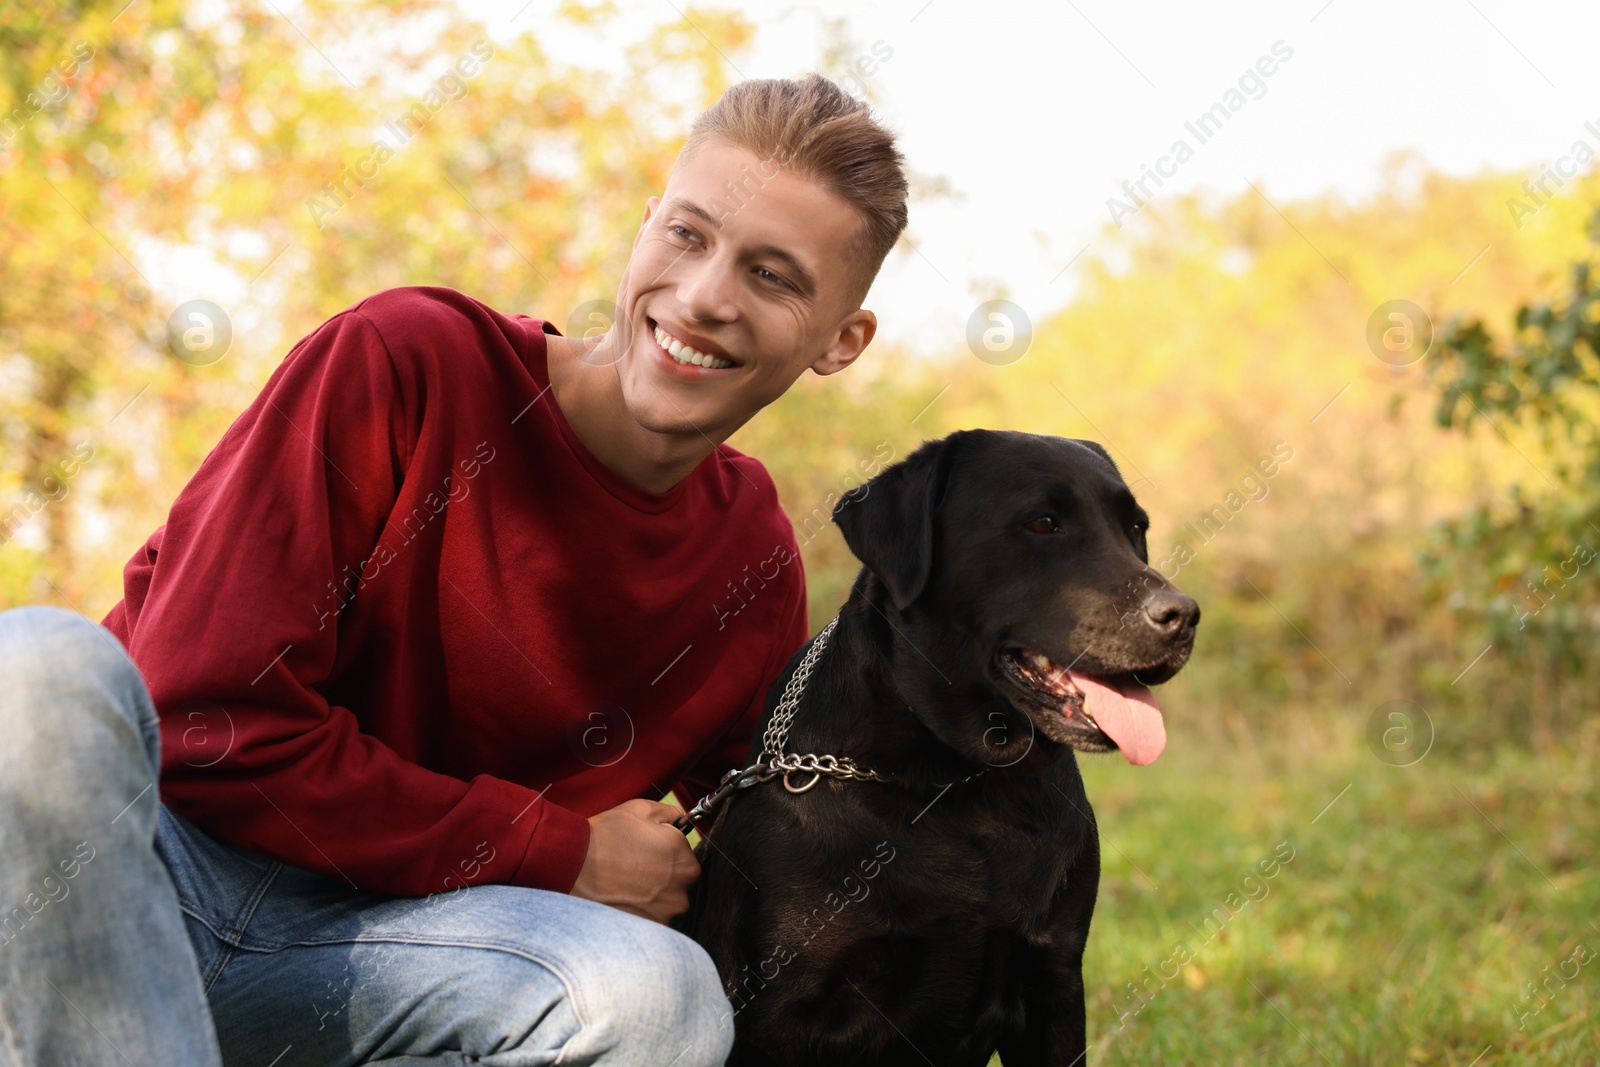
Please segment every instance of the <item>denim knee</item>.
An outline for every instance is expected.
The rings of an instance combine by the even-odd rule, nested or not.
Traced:
[[[669,1051],[662,1063],[671,1062],[677,1067],[721,1067],[730,1052],[734,1035],[732,1011],[714,964],[703,948],[686,936],[660,924],[641,919],[630,925],[629,950],[586,961],[580,974],[577,995],[583,1025],[618,1049],[651,1048]]]
[[[92,799],[98,785],[124,778],[128,763],[154,783],[159,772],[159,721],[141,675],[116,638],[92,620],[71,611],[45,606],[28,606],[0,612],[0,729],[7,740],[0,758],[0,798],[21,801],[35,809],[44,797]],[[72,784],[70,789],[59,788],[63,780]]]

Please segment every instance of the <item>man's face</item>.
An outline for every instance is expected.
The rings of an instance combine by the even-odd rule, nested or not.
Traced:
[[[870,340],[876,325],[871,313],[859,309],[854,289],[861,267],[853,246],[861,216],[840,197],[778,163],[726,142],[711,139],[681,159],[662,196],[650,200],[619,290],[615,341],[621,349],[617,364],[624,404],[638,424],[654,432],[721,440],[785,391],[806,368],[828,375],[851,363]]]

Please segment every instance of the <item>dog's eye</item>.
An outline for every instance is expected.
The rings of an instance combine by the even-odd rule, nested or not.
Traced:
[[[1044,534],[1058,532],[1060,527],[1055,517],[1051,515],[1042,515],[1025,524],[1027,529],[1033,532]]]

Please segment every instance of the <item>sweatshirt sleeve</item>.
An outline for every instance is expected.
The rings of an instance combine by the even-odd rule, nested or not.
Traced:
[[[810,635],[805,577],[800,555],[796,546],[791,563],[791,580],[785,604],[777,619],[769,653],[763,669],[760,683],[738,718],[712,747],[673,788],[672,792],[685,810],[713,791],[727,770],[748,766],[753,730],[762,716],[768,693],[796,651],[806,643]]]
[[[590,839],[587,819],[528,788],[487,774],[464,780],[423,768],[361,729],[354,713],[320,695],[356,650],[339,647],[339,626],[318,615],[344,564],[369,557],[395,504],[416,434],[417,397],[374,324],[357,307],[333,317],[295,346],[248,409],[235,421],[174,503],[167,522],[127,564],[124,599],[105,620],[141,669],[160,715],[162,739],[161,795],[174,810],[220,838],[359,888],[415,897],[477,883],[505,883],[569,892],[582,866]]]

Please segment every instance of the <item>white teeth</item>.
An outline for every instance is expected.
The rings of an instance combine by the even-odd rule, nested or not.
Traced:
[[[668,334],[664,329],[658,326],[653,333],[657,343],[677,361],[684,364],[702,366],[711,369],[719,369],[735,365],[732,361],[702,353]]]

